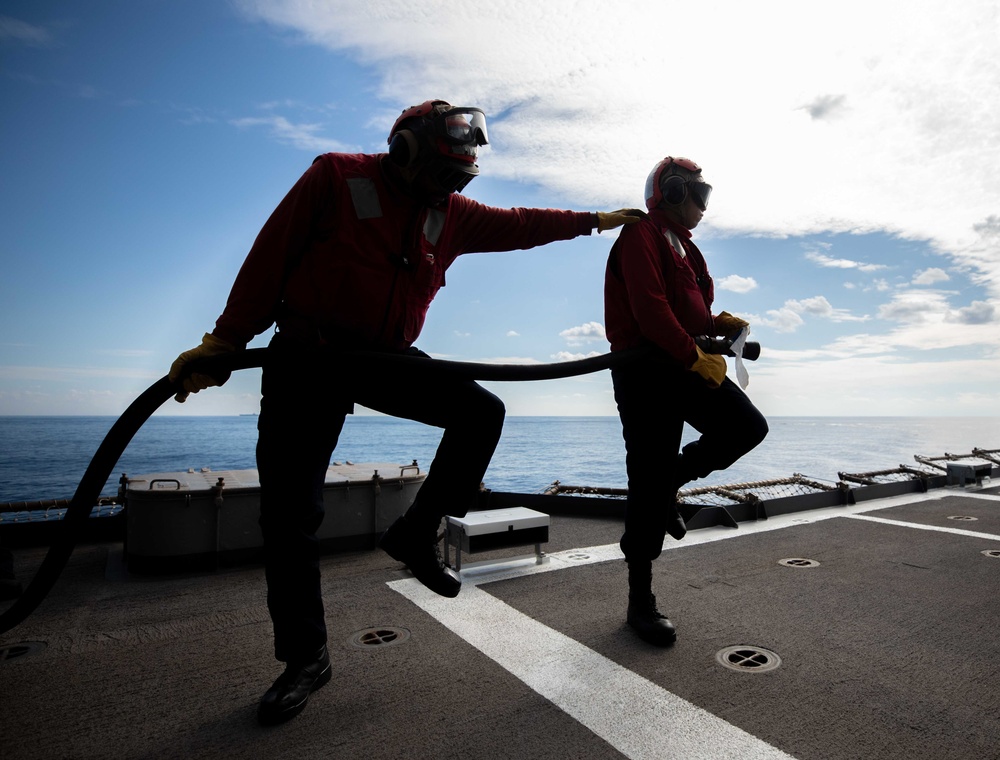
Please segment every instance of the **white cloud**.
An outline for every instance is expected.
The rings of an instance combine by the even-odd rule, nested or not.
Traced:
[[[719,289],[739,293],[747,293],[757,288],[759,283],[752,277],[744,277],[737,275],[730,275],[715,281]]]
[[[949,321],[970,325],[975,324],[989,324],[997,321],[997,309],[993,304],[980,301],[974,301],[970,306],[960,308],[953,312],[948,317]]]
[[[480,105],[490,117],[491,146],[481,160],[484,175],[537,185],[577,208],[640,206],[643,181],[651,166],[666,153],[688,155],[699,161],[716,190],[703,226],[706,233],[777,236],[879,232],[926,244],[948,262],[919,271],[911,285],[929,287],[945,281],[939,273],[960,273],[982,289],[977,301],[955,308],[946,293],[896,292],[876,315],[894,323],[889,335],[856,342],[892,351],[893,344],[927,348],[961,345],[973,338],[999,345],[988,329],[1000,300],[1000,177],[995,168],[1000,132],[1000,99],[982,96],[1000,90],[1000,59],[995,54],[995,2],[969,0],[958,14],[952,0],[849,0],[824,6],[787,0],[674,5],[622,0],[611,14],[583,14],[568,0],[513,0],[488,8],[383,0],[358,3],[347,0],[236,0],[248,14],[355,58],[377,73],[384,109],[372,117],[371,128],[383,135],[402,108],[431,96]],[[795,332],[809,319],[845,322],[865,320],[818,297],[787,302],[758,321],[780,332]],[[684,111],[679,117],[675,98],[650,98],[677,60],[699,60],[698,83],[683,93]],[[831,256],[829,246],[818,246],[806,255],[816,266],[867,274],[891,269],[853,254]],[[890,292],[887,279],[855,280],[862,292]],[[599,337],[575,327],[561,335],[579,345]],[[319,132],[288,125],[286,131],[316,140]],[[864,362],[847,370],[882,372],[883,365]],[[663,28],[685,29],[664,46]],[[731,127],[737,115],[742,126],[737,140]],[[567,15],[574,19],[572,35],[564,32]],[[927,193],[928,177],[934,178],[935,193]],[[727,289],[740,282],[724,278]]]
[[[520,333],[517,333],[519,332],[512,330],[510,330],[506,332],[506,337],[520,337]]]
[[[921,323],[941,319],[948,311],[947,295],[942,291],[917,290],[895,292],[889,303],[880,306],[878,312],[879,318],[893,321],[911,323]]]
[[[49,45],[52,41],[50,33],[45,28],[30,24],[8,16],[0,16],[0,40],[14,40],[32,46],[39,47]]]
[[[885,265],[872,264],[841,258],[834,258],[818,252],[812,251],[806,253],[805,257],[809,260],[814,262],[825,268],[854,269],[863,272],[871,272],[886,269]]]
[[[766,317],[755,320],[753,320],[763,326],[771,328],[780,333],[788,333],[793,332],[799,327],[804,324],[804,321],[796,311],[786,306],[778,309],[768,311]]]
[[[912,279],[912,284],[920,286],[927,286],[942,282],[949,281],[950,277],[945,271],[939,268],[929,268],[924,270],[917,272]]]
[[[995,385],[996,360],[970,359],[956,362],[916,361],[904,364],[900,358],[874,353],[823,358],[791,353],[777,357],[768,351],[767,361],[749,366],[751,377],[750,389],[755,403],[765,415],[886,415],[919,416],[945,411],[953,415],[1000,415],[1000,397],[988,391]],[[959,394],[952,391],[955,373],[960,373],[966,380],[966,390]]]
[[[931,241],[939,250],[983,274],[1000,295],[1000,249],[988,237],[1000,198],[1000,176],[994,168],[1000,124],[1000,100],[981,95],[1000,90],[1000,61],[995,54],[995,2],[968,0],[959,14],[951,0],[845,2],[817,6],[792,0],[672,4],[622,0],[612,14],[582,13],[568,0],[511,0],[490,9],[434,1],[374,0],[363,4],[348,0],[238,0],[247,15],[294,31],[313,43],[349,53],[381,73],[382,128],[386,130],[399,109],[434,95],[482,106],[491,117],[492,154],[484,173],[543,185],[580,205],[640,205],[643,180],[653,163],[669,152],[698,159],[716,190],[706,225],[729,231],[784,235],[825,231],[858,232],[881,230],[909,239]],[[660,88],[662,73],[687,60],[699,60],[698,83],[683,93],[684,115],[678,116],[675,98],[649,98]],[[823,266],[875,267],[846,259],[831,259]],[[663,28],[686,30],[663,45]],[[741,125],[739,139],[733,139],[732,123],[738,113]],[[928,177],[934,177],[934,196],[926,192]],[[566,17],[573,17],[572,34],[566,34]]]
[[[566,339],[567,343],[572,346],[581,345],[585,343],[599,340],[604,341],[606,337],[604,326],[600,322],[592,321],[579,326],[569,328],[560,332],[560,336]]]
[[[250,117],[231,120],[231,124],[242,129],[261,126],[268,127],[271,135],[280,142],[288,144],[300,149],[318,152],[356,152],[360,149],[356,146],[349,146],[336,140],[324,137],[320,134],[323,128],[322,124],[295,124],[280,116],[269,116],[267,117]]]
[[[793,332],[805,323],[801,315],[806,315],[827,320],[838,323],[843,322],[863,322],[869,320],[868,315],[860,316],[852,315],[848,310],[833,307],[825,296],[816,296],[800,300],[790,299],[779,309],[767,311],[767,317],[757,320],[762,325],[783,333]]]
[[[861,321],[867,321],[869,316],[855,316],[845,309],[834,308],[823,295],[801,300],[788,300],[785,305],[798,313],[804,313],[830,320],[834,322]]]
[[[573,361],[603,355],[597,351],[592,351],[585,354],[583,353],[574,353],[565,351],[561,351],[551,355],[552,359],[557,362]]]

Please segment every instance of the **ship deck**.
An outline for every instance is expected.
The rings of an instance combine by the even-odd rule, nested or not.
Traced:
[[[643,643],[625,624],[626,572],[617,543],[622,526],[618,520],[553,515],[543,564],[508,550],[485,553],[463,569],[464,587],[457,599],[436,598],[384,553],[376,550],[324,557],[322,573],[334,677],[299,717],[279,727],[259,728],[255,719],[256,703],[282,667],[273,658],[262,570],[255,566],[169,576],[131,576],[123,565],[120,543],[79,546],[53,590],[35,613],[0,639],[8,658],[0,663],[0,732],[5,760],[37,758],[506,758],[791,758],[818,760],[1000,757],[1000,486],[943,488],[689,532],[682,542],[669,541],[654,568],[654,591],[679,631],[676,646],[661,650]],[[18,549],[17,574],[28,581],[45,550]]]

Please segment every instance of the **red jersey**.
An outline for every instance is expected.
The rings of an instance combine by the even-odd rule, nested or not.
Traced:
[[[526,208],[503,209],[490,207],[453,193],[439,207],[427,208],[389,184],[380,165],[383,155],[329,153],[319,157],[295,184],[264,225],[237,276],[224,311],[216,323],[214,335],[239,347],[277,322],[278,330],[348,347],[402,350],[417,340],[433,297],[445,283],[445,271],[463,253],[525,249],[590,233],[597,223],[594,213]]]
[[[653,344],[660,347],[685,367],[690,367],[697,357],[693,335],[714,334],[711,308],[714,298],[714,286],[702,254],[691,240],[690,231],[675,225],[668,225],[662,217],[655,216],[624,227],[610,252],[605,278],[605,330],[613,351]],[[664,236],[669,228],[684,251],[677,251]]]

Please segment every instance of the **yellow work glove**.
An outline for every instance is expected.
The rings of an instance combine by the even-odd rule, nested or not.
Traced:
[[[598,221],[597,228],[599,233],[619,227],[626,224],[631,224],[639,221],[642,217],[642,212],[636,209],[621,209],[611,212],[596,212]]]
[[[714,325],[715,335],[720,336],[735,336],[743,329],[749,327],[749,323],[724,311],[714,318]]]
[[[725,359],[720,355],[712,354],[707,354],[696,346],[697,358],[689,369],[704,378],[710,387],[714,388],[718,388],[726,377],[726,373],[727,367]]]
[[[200,346],[181,353],[171,366],[168,377],[171,382],[176,382],[181,377],[183,367],[188,363],[194,360],[236,351],[234,346],[210,333],[206,333]],[[201,373],[193,373],[183,379],[181,384],[184,390],[175,394],[175,400],[181,403],[185,401],[188,395],[213,386],[221,386],[228,380],[231,373],[227,371],[216,377]]]

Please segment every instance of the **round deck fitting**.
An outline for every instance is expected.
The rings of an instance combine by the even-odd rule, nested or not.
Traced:
[[[954,515],[947,518],[947,519],[959,521],[977,521],[979,518],[972,516],[958,515]]]
[[[404,628],[398,628],[385,626],[365,629],[357,632],[348,638],[348,643],[354,647],[363,649],[380,648],[401,644],[410,639],[410,631]]]
[[[820,565],[819,561],[803,558],[786,558],[778,561],[778,564],[788,567],[801,568],[807,568],[816,567]]]
[[[759,673],[775,669],[781,665],[781,658],[774,652],[757,646],[732,646],[720,650],[716,656],[717,662],[727,668],[738,671]]]
[[[980,552],[985,556],[992,558],[1000,558],[1000,550],[985,550]]]

